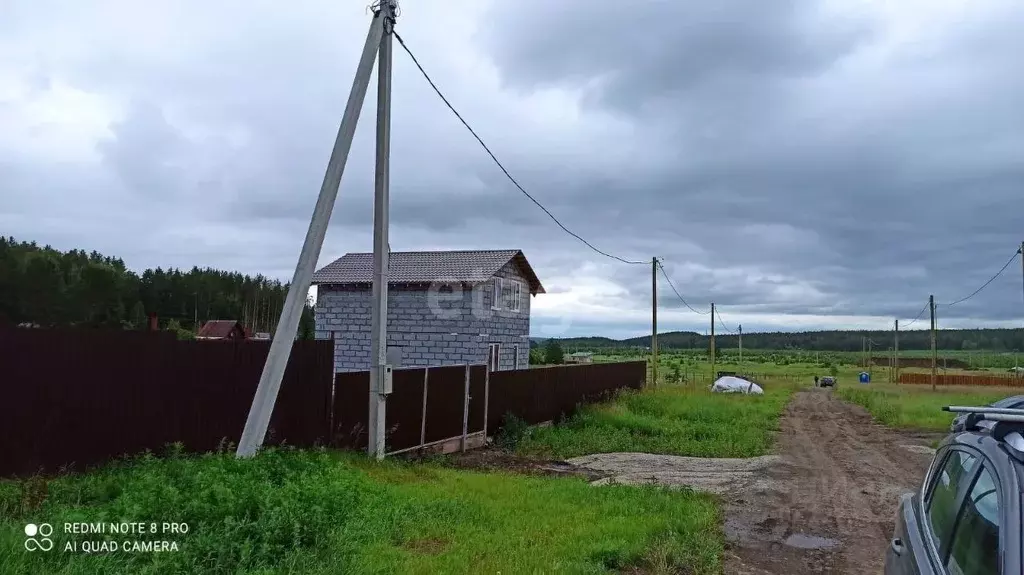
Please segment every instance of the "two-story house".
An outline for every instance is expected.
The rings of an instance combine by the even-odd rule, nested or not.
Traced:
[[[389,258],[387,341],[389,362],[406,367],[463,364],[486,364],[493,370],[527,368],[529,361],[530,297],[545,291],[521,250],[477,250],[470,251],[392,252]],[[372,253],[349,253],[320,269],[312,277],[317,289],[315,321],[317,338],[335,340],[335,371],[369,370],[372,297]]]

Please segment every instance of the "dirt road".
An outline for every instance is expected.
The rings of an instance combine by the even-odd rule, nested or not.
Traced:
[[[725,531],[727,542],[724,570],[727,575],[797,575],[810,574],[873,575],[881,572],[892,531],[899,495],[918,488],[932,456],[927,445],[942,434],[912,434],[895,431],[873,422],[866,410],[834,398],[830,390],[813,389],[796,393],[782,416],[775,454],[749,459],[711,459],[639,453],[603,453],[574,458],[567,462],[532,461],[487,450],[466,453],[455,459],[456,465],[479,469],[506,469],[551,475],[581,475],[596,485],[611,483],[654,484],[672,487],[686,486],[720,495],[725,505]]]
[[[918,487],[931,457],[924,448],[935,436],[898,433],[873,422],[865,410],[833,398],[830,391],[817,389],[797,393],[781,419],[777,450],[782,459],[766,470],[768,481],[759,481],[744,492],[733,492],[725,497],[727,547],[725,573],[742,575],[823,573],[853,575],[880,573],[891,534],[899,495]]]

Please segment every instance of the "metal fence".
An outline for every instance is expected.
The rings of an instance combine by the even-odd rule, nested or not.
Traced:
[[[215,342],[177,341],[172,334],[123,331],[26,329],[0,328],[0,475],[21,474],[71,467],[77,468],[148,450],[159,452],[169,443],[181,443],[187,451],[211,451],[223,443],[238,441],[271,343],[267,342]],[[305,446],[326,443],[333,372],[333,341],[298,341],[294,346],[268,432],[269,442]]]
[[[936,385],[945,386],[972,386],[995,387],[1024,387],[1024,380],[1021,376],[1012,374],[1004,375],[968,375],[936,374]],[[900,373],[899,384],[931,385],[931,375],[927,373]]]
[[[145,451],[161,452],[170,443],[180,443],[186,452],[206,452],[239,440],[270,346],[270,342],[178,341],[172,334],[123,331],[0,328],[0,477],[81,468]],[[386,450],[391,455],[460,438],[463,449],[469,441],[497,431],[509,413],[529,423],[552,421],[571,413],[580,404],[602,400],[618,389],[644,387],[646,363],[642,361],[562,366],[491,372],[481,364],[395,370],[386,415]],[[365,449],[367,436],[369,371],[335,374],[332,340],[295,342],[269,427],[267,443],[310,447],[318,444],[344,448]]]

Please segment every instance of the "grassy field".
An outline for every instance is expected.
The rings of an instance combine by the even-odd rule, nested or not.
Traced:
[[[458,471],[428,464],[374,463],[357,456],[340,456],[326,452],[270,451],[253,460],[236,460],[229,455],[140,459],[81,475],[63,476],[50,481],[41,503],[32,483],[0,482],[0,573],[67,574],[139,573],[260,573],[598,573],[636,568],[645,572],[719,573],[722,542],[719,511],[713,498],[687,491],[677,492],[625,486],[594,488],[578,478],[543,478]],[[118,521],[183,522],[190,526],[186,535],[65,535],[63,522],[114,522]],[[155,553],[93,553],[62,551],[68,541],[176,540],[181,550]],[[29,522],[54,524],[55,547],[50,553],[24,551],[24,525]]]
[[[702,386],[664,385],[654,390],[621,394],[614,402],[586,407],[568,421],[556,426],[531,429],[515,442],[517,451],[525,455],[555,458],[568,458],[586,454],[625,451],[709,457],[748,457],[766,454],[770,449],[778,428],[778,418],[796,387],[789,383],[767,381],[764,397],[712,393]]]
[[[880,422],[890,426],[901,428],[934,431],[947,431],[954,415],[941,410],[941,407],[949,405],[984,405],[1005,397],[1022,392],[1011,388],[1003,389],[958,387],[939,387],[934,393],[929,386],[917,385],[900,385],[873,384],[869,386],[851,385],[839,386],[835,392],[840,398],[865,407]]]

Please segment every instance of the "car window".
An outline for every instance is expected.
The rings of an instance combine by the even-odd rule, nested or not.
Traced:
[[[962,451],[954,450],[949,454],[935,480],[928,500],[928,515],[935,546],[939,549],[943,549],[943,544],[948,541],[959,510],[957,503],[957,496],[962,483],[969,478],[977,462],[975,457]]]
[[[997,574],[999,568],[998,553],[1000,525],[998,495],[993,477],[987,469],[983,469],[964,502],[961,518],[951,543],[951,550],[947,565],[950,572],[955,575],[976,574],[980,575]]]

